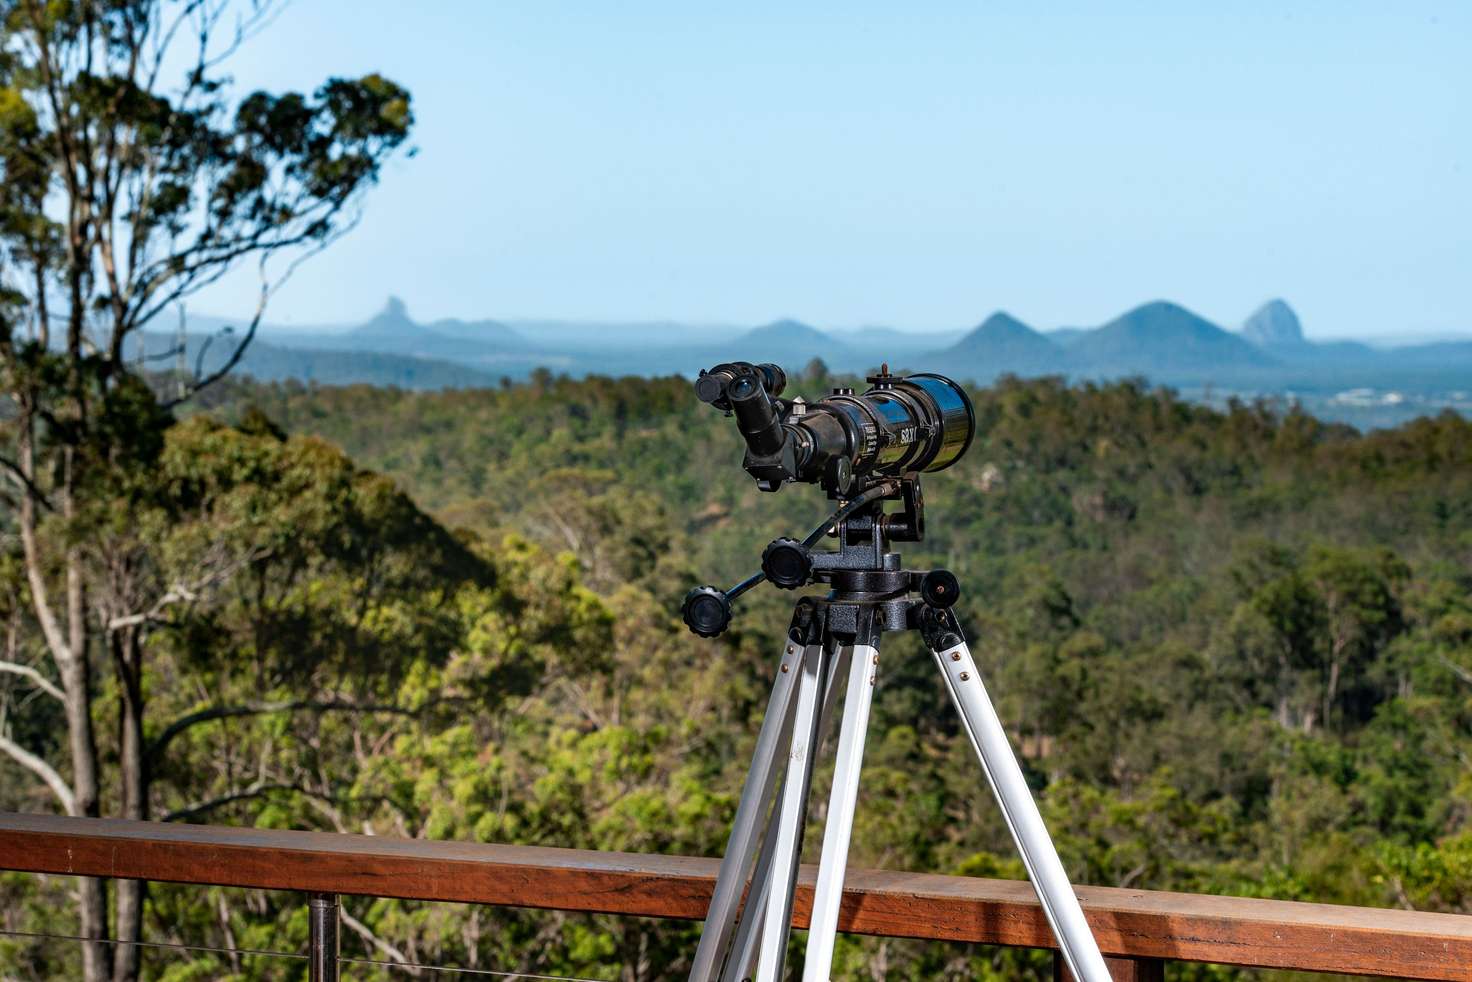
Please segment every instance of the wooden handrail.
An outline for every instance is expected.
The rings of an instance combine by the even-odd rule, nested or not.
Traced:
[[[719,864],[715,859],[419,840],[299,831],[280,831],[0,813],[0,869],[201,884],[691,919],[704,917]],[[1112,956],[1434,980],[1472,980],[1472,918],[1456,915],[1084,886],[1077,891],[1102,950]],[[1026,882],[873,870],[849,871],[839,929],[851,933],[1043,948],[1055,945],[1031,888]],[[806,927],[812,898],[813,867],[802,868],[793,924]]]

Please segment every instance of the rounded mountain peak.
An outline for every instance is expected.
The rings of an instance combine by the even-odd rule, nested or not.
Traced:
[[[1264,304],[1243,323],[1242,334],[1246,339],[1263,347],[1304,345],[1305,340],[1298,316],[1284,300],[1275,298]]]

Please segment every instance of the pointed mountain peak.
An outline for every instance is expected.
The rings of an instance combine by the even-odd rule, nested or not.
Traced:
[[[382,309],[370,320],[356,329],[354,333],[369,335],[402,335],[423,330],[410,317],[405,302],[399,297],[390,295]]]
[[[1245,321],[1242,327],[1242,334],[1248,340],[1262,347],[1287,346],[1297,346],[1306,343],[1299,318],[1289,305],[1281,299],[1273,299],[1263,305]]]
[[[1050,372],[1058,369],[1062,352],[1055,343],[1005,311],[997,311],[948,349],[947,353],[959,358],[977,362],[992,372]]]
[[[1036,333],[1033,328],[1016,318],[1008,312],[1003,310],[999,310],[993,313],[974,330],[972,334],[990,334],[999,335],[1003,334]]]

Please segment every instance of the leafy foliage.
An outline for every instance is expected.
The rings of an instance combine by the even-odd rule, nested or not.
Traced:
[[[717,643],[693,640],[676,621],[677,600],[692,581],[734,582],[770,537],[808,528],[824,503],[808,488],[761,497],[742,474],[734,428],[691,399],[686,381],[542,377],[524,386],[442,393],[231,383],[205,412],[163,430],[155,492],[170,523],[130,520],[156,556],[199,556],[202,542],[229,542],[249,566],[164,629],[149,698],[161,722],[237,706],[180,730],[159,755],[152,811],[177,819],[713,856],[721,850],[764,700],[772,653],[790,596],[760,590],[742,602],[735,628]],[[962,616],[1071,874],[1083,882],[1359,904],[1468,911],[1472,648],[1472,424],[1452,415],[1367,435],[1247,404],[1219,414],[1133,383],[1098,387],[1010,381],[973,393],[982,427],[967,459],[927,482],[932,534],[906,559],[955,569],[963,582]],[[1016,878],[1023,875],[964,738],[914,641],[895,635],[887,640],[852,851],[854,864]],[[347,949],[371,958],[638,980],[677,975],[695,947],[692,925],[364,899],[348,903]],[[153,886],[147,933],[225,946],[280,948],[305,938],[299,903],[280,895]],[[1045,953],[842,937],[835,975],[880,978],[1048,978]],[[288,978],[291,966],[223,957],[145,961],[150,977]],[[35,923],[35,884],[9,880],[10,924]],[[58,973],[61,954],[35,945],[6,955],[36,974]],[[1253,973],[1181,965],[1172,977],[1225,979]]]
[[[11,643],[0,670],[27,683],[20,695],[0,691],[0,754],[43,786],[50,800],[70,815],[99,815],[105,794],[116,791],[117,814],[138,820],[151,814],[153,763],[145,745],[162,638],[212,603],[223,585],[258,559],[291,551],[250,513],[226,515],[255,473],[235,472],[158,481],[173,463],[166,452],[172,407],[230,372],[242,358],[272,292],[298,263],[352,227],[357,206],[387,158],[404,144],[413,121],[408,92],[380,75],[328,79],[311,94],[234,93],[220,65],[273,17],[271,0],[3,0],[0,4],[0,502]],[[262,276],[257,308],[223,360],[176,372],[167,404],[144,382],[136,340],[150,320],[249,261]],[[144,887],[136,882],[81,880],[77,892],[82,950],[80,978],[126,982],[137,977]],[[10,723],[13,704],[38,698],[62,704],[25,715],[19,731]],[[373,569],[373,556],[337,556],[330,541],[306,539],[329,561],[349,559]],[[214,525],[199,510],[217,505],[225,510]],[[270,466],[310,468],[311,462],[275,460]]]

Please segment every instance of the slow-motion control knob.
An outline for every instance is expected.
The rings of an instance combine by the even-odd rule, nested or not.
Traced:
[[[731,621],[731,604],[726,592],[714,586],[705,585],[694,588],[687,593],[681,609],[683,619],[692,632],[699,636],[708,638],[717,636],[725,630]]]
[[[772,541],[762,553],[761,568],[769,582],[782,589],[795,589],[807,583],[812,569],[812,560],[809,549],[793,538],[781,537]]]
[[[944,609],[951,607],[959,598],[959,582],[955,575],[944,569],[932,569],[922,579],[920,589],[921,596],[925,603],[935,608]]]

